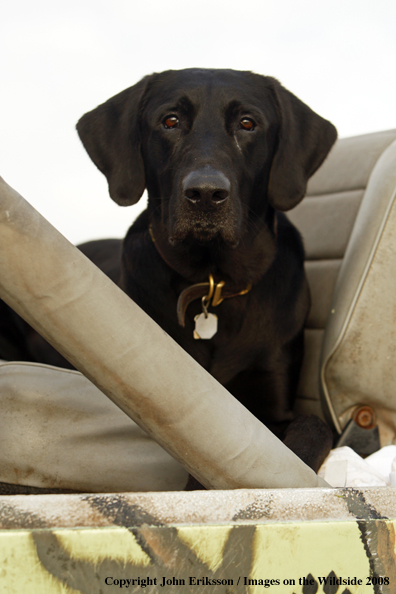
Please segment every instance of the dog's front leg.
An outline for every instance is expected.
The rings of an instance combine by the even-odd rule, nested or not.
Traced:
[[[272,371],[260,369],[242,372],[226,386],[228,390],[294,452],[299,457],[316,472],[331,449],[333,442],[333,435],[331,429],[317,415],[302,415],[294,418],[293,408],[296,386],[296,381],[291,379],[292,375],[278,368]]]
[[[328,426],[320,418],[315,415],[299,415],[288,427],[283,442],[301,459],[317,473],[320,467],[332,448],[333,442],[333,437],[332,432]]]

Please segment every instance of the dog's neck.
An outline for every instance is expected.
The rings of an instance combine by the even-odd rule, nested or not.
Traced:
[[[261,231],[257,236],[247,233],[235,248],[228,246],[219,240],[215,240],[208,244],[204,245],[188,238],[184,241],[174,245],[170,244],[166,230],[161,223],[152,222],[149,226],[149,231],[153,244],[161,258],[167,265],[190,283],[204,282],[211,274],[218,281],[223,280],[229,284],[237,287],[256,284],[268,270],[275,256],[275,249],[277,226],[275,213],[272,226],[264,225]]]

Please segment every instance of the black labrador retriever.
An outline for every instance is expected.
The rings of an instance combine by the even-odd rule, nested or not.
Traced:
[[[122,245],[116,240],[94,241],[79,247],[191,355],[308,464],[316,471],[331,446],[331,431],[317,417],[300,417],[293,421],[293,407],[303,354],[303,329],[310,303],[308,287],[304,272],[304,251],[300,235],[283,213],[298,204],[304,196],[308,179],[322,163],[336,139],[336,129],[273,79],[252,73],[227,70],[187,69],[148,76],[83,116],[76,126],[83,144],[94,163],[107,178],[111,197],[119,204],[126,206],[137,202],[146,187],[149,195],[148,206],[131,227]],[[67,364],[50,351],[30,330],[27,337],[28,358],[56,364]]]

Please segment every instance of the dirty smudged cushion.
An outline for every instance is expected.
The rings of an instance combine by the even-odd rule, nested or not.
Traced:
[[[306,327],[306,351],[296,408],[297,412],[314,412],[321,415],[320,392],[323,398],[324,408],[339,432],[349,419],[351,409],[358,404],[373,404],[380,419],[381,444],[385,445],[394,441],[396,419],[394,411],[396,407],[395,394],[396,381],[394,360],[395,342],[395,323],[396,291],[394,269],[395,255],[395,210],[393,206],[396,186],[396,130],[377,133],[339,140],[324,164],[311,180],[308,189],[308,195],[300,205],[290,213],[290,218],[303,234],[307,256],[306,268],[312,295],[312,306]]]
[[[112,402],[79,372],[31,363],[3,362],[0,366],[0,397],[2,413],[0,417],[0,482],[44,488],[59,488],[80,491],[101,492],[183,490],[189,477],[187,471],[167,453]]]

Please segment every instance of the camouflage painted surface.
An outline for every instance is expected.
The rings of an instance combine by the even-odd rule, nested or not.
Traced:
[[[127,495],[36,496],[0,498],[0,592],[38,594],[102,594],[116,592],[173,592],[253,593],[266,591],[282,594],[326,594],[395,593],[396,586],[395,531],[396,519],[393,489],[360,490],[344,489],[321,491],[322,501],[333,517],[320,518],[319,495],[312,496],[318,489],[291,491],[255,491],[179,494],[179,520],[189,519],[189,523],[165,521],[166,505],[159,511],[160,499],[153,500],[153,494]],[[194,522],[191,517],[195,508],[199,517],[202,498],[206,508],[207,522]],[[290,515],[282,520],[276,519],[279,498],[283,507],[290,501]],[[312,497],[310,522],[296,517],[305,513]],[[219,504],[223,498],[224,522],[218,520]],[[175,514],[167,494],[163,494],[170,515]],[[80,504],[82,516],[77,515]]]

